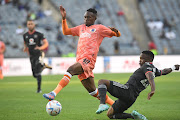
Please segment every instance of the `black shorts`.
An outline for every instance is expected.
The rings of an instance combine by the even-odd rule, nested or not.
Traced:
[[[43,65],[40,63],[40,59],[38,59],[42,56],[31,56],[30,59],[32,71],[34,77],[36,77],[40,75],[41,75],[42,69],[43,69]]]
[[[130,107],[135,101],[137,97],[136,98],[133,91],[134,90],[129,87],[130,86],[124,85],[114,81],[110,81],[110,87],[108,92],[113,96],[117,98],[118,98],[112,106],[114,110],[115,113],[122,113]]]

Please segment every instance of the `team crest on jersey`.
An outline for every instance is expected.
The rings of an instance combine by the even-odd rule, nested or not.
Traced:
[[[29,45],[32,45],[37,44],[35,43],[33,38],[30,38],[29,41]]]
[[[97,30],[94,28],[90,30],[92,33],[93,33]]]
[[[35,34],[34,37],[35,38],[39,37]]]
[[[25,37],[28,38],[28,36]]]

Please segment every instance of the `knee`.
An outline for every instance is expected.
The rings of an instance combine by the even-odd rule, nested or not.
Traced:
[[[36,78],[37,78],[37,76],[34,72],[33,74],[33,77]]]
[[[103,79],[101,79],[98,81],[98,85],[103,84],[105,84],[105,80]]]

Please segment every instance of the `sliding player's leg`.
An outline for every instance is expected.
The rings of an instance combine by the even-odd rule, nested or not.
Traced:
[[[86,88],[90,95],[99,99],[99,94],[98,90],[95,85],[94,80],[94,78],[93,77],[89,77],[88,79],[81,80],[81,82],[85,88]],[[107,96],[109,95],[105,95],[105,103],[109,103],[107,104],[112,105],[114,102],[112,99]],[[81,78],[83,77],[80,77],[80,75],[77,77]]]

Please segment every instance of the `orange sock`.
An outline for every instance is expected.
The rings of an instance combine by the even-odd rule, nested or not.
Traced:
[[[106,103],[112,106],[114,103],[114,102],[106,93],[106,99],[105,103]],[[99,100],[99,96],[98,89],[96,89],[96,90],[90,93],[88,93],[94,97],[98,98]]]
[[[57,87],[52,91],[56,93],[56,95],[68,84],[72,76],[68,71],[60,81],[58,85],[57,86]]]
[[[106,101],[105,102],[110,105],[112,106],[114,104],[114,100],[112,100],[106,93]]]

